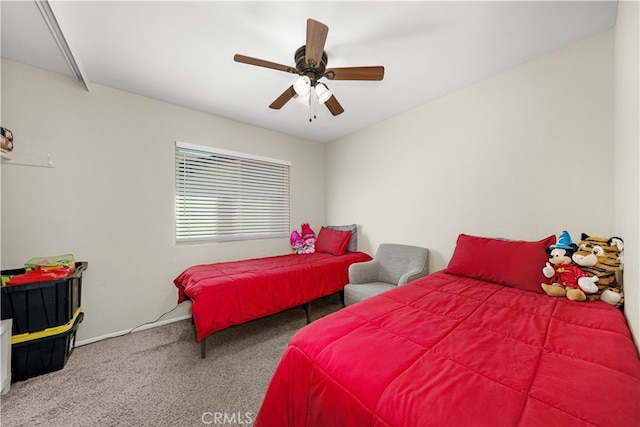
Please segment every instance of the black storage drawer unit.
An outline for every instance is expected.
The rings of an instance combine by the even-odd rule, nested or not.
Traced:
[[[9,286],[2,286],[1,303],[1,319],[13,318],[12,335],[36,332],[49,328],[66,324],[73,318],[77,310],[81,305],[81,296],[82,274],[88,267],[88,262],[76,262],[74,274],[57,280]],[[2,276],[10,275],[11,276],[25,273],[26,269],[2,270]]]
[[[19,335],[12,337],[11,376],[11,382],[22,381],[40,375],[62,369],[66,363],[75,346],[76,333],[79,325],[83,321],[84,313],[79,309],[67,324],[35,333]]]

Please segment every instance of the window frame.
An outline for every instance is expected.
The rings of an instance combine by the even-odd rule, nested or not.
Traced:
[[[290,161],[278,159],[179,141],[175,141],[174,158],[175,175],[174,210],[174,240],[176,245],[288,237],[290,226]]]

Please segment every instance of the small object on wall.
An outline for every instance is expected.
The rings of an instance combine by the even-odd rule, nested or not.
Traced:
[[[13,135],[11,131],[10,130],[3,127],[0,127],[0,148],[1,148],[3,152],[11,152],[13,149]]]

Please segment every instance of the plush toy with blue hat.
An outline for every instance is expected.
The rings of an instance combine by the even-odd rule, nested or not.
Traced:
[[[562,297],[566,296],[569,300],[578,301],[586,301],[586,294],[591,294],[597,292],[598,288],[596,284],[598,276],[590,276],[586,273],[577,265],[572,262],[572,256],[578,248],[576,244],[572,241],[568,231],[564,230],[560,235],[556,244],[550,246],[546,251],[549,255],[549,259],[542,271],[545,277],[551,280],[548,284],[544,283],[541,286],[547,295],[555,297]]]

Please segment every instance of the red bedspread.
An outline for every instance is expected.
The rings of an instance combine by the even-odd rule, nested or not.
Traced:
[[[640,418],[640,362],[623,315],[618,309],[601,302],[581,303],[438,272],[318,320],[300,330],[292,339],[274,375],[255,423],[257,427],[278,426],[524,426],[579,425],[624,426],[638,425]]]
[[[348,252],[340,256],[317,252],[313,254],[294,254],[194,266],[187,269],[173,281],[179,290],[178,303],[182,302],[188,298],[193,301],[191,309],[197,332],[197,340],[200,341],[216,331],[285,310],[333,293],[343,289],[348,282],[348,268],[352,263],[371,260],[370,256],[362,252]]]

